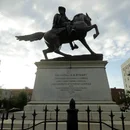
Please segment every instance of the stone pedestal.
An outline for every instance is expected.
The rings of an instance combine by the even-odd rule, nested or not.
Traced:
[[[65,112],[68,108],[68,104],[71,99],[73,98],[77,104],[77,108],[81,111],[85,110],[88,105],[90,107],[92,111],[97,111],[97,110],[100,105],[105,112],[112,110],[115,111],[119,111],[119,107],[113,102],[112,102],[110,89],[109,86],[105,67],[107,63],[107,61],[103,61],[99,60],[95,61],[86,61],[82,60],[78,61],[68,61],[52,60],[46,61],[48,60],[43,60],[35,63],[37,67],[36,78],[31,102],[29,102],[27,106],[24,107],[24,110],[28,112],[32,111],[35,109],[37,111],[42,112],[46,104],[48,106],[49,111],[55,111],[54,110],[57,104],[59,106],[60,110]]]
[[[37,70],[35,83],[31,102],[49,102],[51,103],[66,102],[68,103],[71,99],[71,98],[75,99],[76,102],[93,101],[112,101],[111,99],[111,95],[108,83],[105,67],[107,63],[107,61],[43,61],[45,60],[38,62],[35,63],[37,67]]]

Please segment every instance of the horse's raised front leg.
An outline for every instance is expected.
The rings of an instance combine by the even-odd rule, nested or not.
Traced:
[[[96,24],[94,24],[94,29],[95,27],[96,34],[93,35],[94,39],[99,35],[99,33],[98,28]]]
[[[87,27],[87,31],[89,31],[93,29],[94,28],[95,28],[96,34],[93,35],[94,39],[99,35],[99,33],[98,28],[96,24],[92,25]]]
[[[92,50],[88,45],[85,39],[80,39],[81,43],[86,47],[91,54],[97,54],[93,51]]]

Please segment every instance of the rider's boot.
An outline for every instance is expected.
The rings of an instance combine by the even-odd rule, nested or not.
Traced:
[[[69,39],[71,39],[74,35],[75,32],[76,34],[76,30],[70,26],[68,26],[66,27]],[[70,43],[70,45],[72,50],[77,49],[78,49],[78,47],[74,42],[74,46],[73,43]]]

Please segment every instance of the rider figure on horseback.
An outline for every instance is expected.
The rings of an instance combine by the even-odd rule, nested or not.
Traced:
[[[48,48],[44,50],[43,51],[44,56],[46,60],[48,59],[47,54],[51,52],[54,52],[63,56],[66,57],[71,56],[68,54],[66,54],[60,51],[60,48],[62,44],[64,44],[68,43],[73,44],[70,42],[76,41],[74,40],[79,40],[84,46],[91,54],[91,55],[95,55],[96,53],[90,48],[85,39],[85,38],[87,34],[90,30],[95,29],[96,34],[95,32],[94,36],[93,34],[94,40],[99,34],[98,28],[96,24],[91,24],[91,18],[86,14],[81,13],[74,16],[73,20],[71,21],[66,17],[65,12],[65,8],[63,7],[59,7],[59,10],[60,14],[55,15],[53,24],[53,28],[50,30],[46,32],[37,32],[32,34],[20,36],[16,36],[17,39],[19,40],[32,41],[30,42],[37,40],[41,40],[43,37],[45,40],[45,42]],[[71,33],[70,37],[68,31],[67,33],[67,28],[69,21],[70,23],[70,35]],[[72,30],[74,29],[75,31],[73,32]]]
[[[58,28],[62,28],[65,27],[67,31],[69,37],[71,34],[71,33],[75,30],[71,29],[70,25],[71,27],[71,21],[67,18],[66,13],[65,15],[66,9],[64,7],[60,6],[58,8],[59,13],[55,14],[53,21],[53,24],[52,29]],[[75,44],[74,43],[74,47],[71,41],[70,43],[71,49],[73,50],[77,48],[79,47]]]
[[[53,21],[53,27],[51,28],[58,28],[65,27],[70,24],[70,20],[67,18],[66,13],[65,15],[66,9],[64,7],[60,6],[58,7],[59,15],[58,13],[56,14],[55,15]]]

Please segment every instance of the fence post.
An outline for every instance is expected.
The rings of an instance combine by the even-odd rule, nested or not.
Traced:
[[[102,111],[100,105],[98,110],[97,110],[99,114],[99,118],[100,130],[102,130]]]
[[[111,112],[109,116],[110,116],[111,120],[111,126],[112,130],[114,130],[113,117],[116,115],[113,115],[112,109]]]
[[[37,114],[36,113],[35,108],[34,111],[32,115],[33,115],[33,130],[35,130],[35,118]]]
[[[23,112],[22,119],[22,130],[24,130],[24,121],[26,117],[25,114],[25,112]]]
[[[88,105],[86,112],[87,110],[87,114],[88,124],[88,130],[90,130],[90,113],[91,111]]]
[[[45,114],[44,119],[44,130],[46,130],[46,126],[47,114],[48,108],[47,110],[47,105],[46,105],[44,110]]]
[[[122,111],[121,117],[120,117],[122,121],[122,130],[125,130],[125,125],[124,120],[125,118],[123,113]]]
[[[3,126],[4,120],[4,114],[3,112],[2,116],[1,120],[2,118],[1,126],[1,130],[3,130]]]
[[[78,109],[75,108],[75,103],[74,99],[71,99],[70,103],[69,104],[69,109],[67,109],[67,130],[78,130],[78,115],[77,117],[78,113]]]
[[[11,130],[13,130],[14,122],[15,118],[13,113],[11,120]]]
[[[55,110],[56,112],[56,130],[58,130],[58,113],[60,109],[59,110],[58,105]]]

